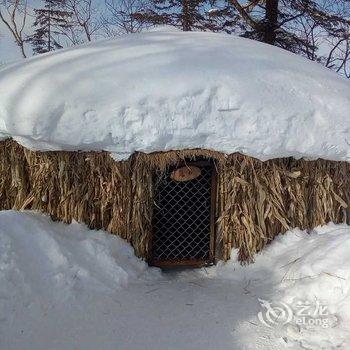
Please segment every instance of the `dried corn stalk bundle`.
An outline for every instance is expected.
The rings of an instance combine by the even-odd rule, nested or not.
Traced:
[[[228,160],[220,171],[219,181],[220,193],[220,207],[221,215],[218,221],[220,229],[223,248],[223,259],[228,259],[232,248],[239,248],[239,260],[244,261],[251,261],[255,253],[259,251],[278,234],[292,228],[310,229],[331,221],[338,223],[346,221],[349,223],[349,212],[348,203],[350,203],[349,191],[350,181],[349,177],[350,165],[344,162],[337,162],[322,160],[308,161],[289,158],[271,160],[264,162],[245,156],[235,154],[230,156]]]
[[[252,261],[255,253],[259,251],[279,233],[295,227],[309,229],[330,222],[350,222],[350,214],[348,205],[350,201],[350,165],[345,162],[337,162],[322,160],[309,161],[287,158],[270,160],[265,162],[239,154],[225,155],[218,152],[198,149],[162,152],[150,154],[136,153],[127,161],[117,162],[111,158],[107,152],[70,152],[60,151],[40,152],[27,150],[12,140],[0,141],[0,210],[9,209],[34,209],[49,214],[53,219],[69,223],[73,220],[87,224],[91,229],[104,229],[125,239],[133,245],[138,256],[148,258],[152,236],[153,185],[155,176],[161,176],[171,167],[187,160],[206,159],[213,159],[218,173],[217,200],[217,236],[220,249],[219,259],[229,260],[232,248],[239,249],[239,259],[244,262]]]

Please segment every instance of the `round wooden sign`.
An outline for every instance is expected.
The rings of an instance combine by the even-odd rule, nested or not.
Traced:
[[[201,174],[201,169],[195,166],[185,166],[177,169],[171,172],[170,177],[172,180],[180,182],[189,181],[194,179],[200,176]]]

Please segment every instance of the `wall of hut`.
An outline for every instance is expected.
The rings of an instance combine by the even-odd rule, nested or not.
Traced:
[[[155,177],[164,173],[168,167],[187,159],[194,160],[199,157],[213,159],[218,173],[217,196],[217,243],[220,248],[218,258],[228,260],[233,247],[239,249],[239,259],[243,262],[252,261],[255,253],[259,251],[279,233],[295,227],[308,230],[331,221],[336,223],[345,222],[350,223],[350,214],[348,205],[350,201],[350,163],[322,160],[307,161],[290,158],[270,160],[265,162],[239,154],[226,155],[206,150],[188,150],[149,154],[135,153],[128,161],[116,162],[105,152],[73,152],[59,151],[41,152],[28,150],[14,141],[9,139],[0,142],[0,209],[36,210],[49,214],[53,219],[69,223],[73,220],[87,224],[91,229],[104,229],[125,239],[133,245],[136,255],[147,259],[152,235],[153,181]]]

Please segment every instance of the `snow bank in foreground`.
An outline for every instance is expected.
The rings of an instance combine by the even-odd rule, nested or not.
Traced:
[[[91,288],[115,290],[120,287],[125,287],[129,281],[135,279],[144,274],[148,265],[135,257],[132,247],[120,238],[101,231],[91,231],[86,226],[75,223],[70,225],[52,222],[47,216],[28,212],[1,211],[0,216],[0,295],[5,295],[14,291],[19,294],[22,289],[24,299],[27,294],[29,299],[33,296],[66,298],[83,288]],[[1,309],[0,314],[4,314]]]
[[[127,350],[170,349],[193,350],[217,348],[221,350],[344,349],[350,349],[350,226],[330,224],[316,230],[310,235],[296,229],[278,237],[256,258],[256,263],[242,267],[234,260],[211,268],[160,273],[158,269],[148,268],[145,263],[135,258],[131,247],[119,238],[99,231],[89,231],[84,225],[55,223],[43,215],[26,212],[2,211],[0,215],[0,350],[43,350],[82,349]],[[267,312],[268,302],[274,312],[291,310],[293,317],[284,324],[286,314],[276,319],[271,311]],[[315,314],[300,323],[300,305]],[[325,319],[326,326],[310,324],[311,320]],[[326,308],[321,315],[321,306]]]
[[[115,39],[88,44],[39,56],[0,71],[0,137],[12,137],[29,148],[47,150],[55,149],[80,150],[108,150],[119,160],[135,151],[153,152],[174,149],[203,148],[232,153],[237,151],[262,159],[288,156],[342,160],[350,160],[350,83],[322,66],[275,47],[250,40],[222,34],[156,31],[119,37]]]
[[[277,237],[261,254],[257,255],[255,263],[246,267],[241,267],[232,261],[219,269],[219,274],[224,277],[237,279],[244,283],[247,289],[261,299],[261,317],[276,332],[283,338],[287,345],[297,344],[303,349],[350,349],[350,343],[350,227],[346,225],[339,225],[329,224],[314,230],[309,236],[305,231],[295,229]],[[280,319],[275,322],[273,315],[267,315],[266,300],[276,311],[280,307],[285,313],[280,314]],[[289,310],[293,316],[291,321],[284,324]]]

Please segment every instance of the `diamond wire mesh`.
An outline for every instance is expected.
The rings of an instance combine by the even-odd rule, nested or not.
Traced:
[[[168,261],[195,260],[204,261],[209,259],[210,251],[210,224],[211,202],[211,191],[212,167],[202,167],[200,176],[193,180],[182,182],[178,182],[171,179],[169,173],[162,177],[158,178],[155,187],[154,220],[153,225],[154,231],[152,245],[152,258],[154,262]]]

